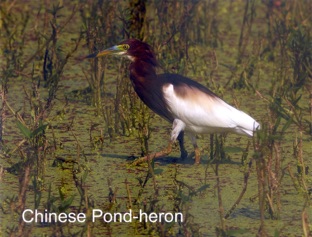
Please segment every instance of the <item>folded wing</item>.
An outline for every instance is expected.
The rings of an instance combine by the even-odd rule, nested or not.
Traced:
[[[259,124],[249,115],[231,106],[212,93],[208,93],[202,88],[184,83],[175,84],[171,83],[168,83],[163,86],[163,94],[166,101],[168,110],[172,113],[174,117],[183,121],[186,125],[185,129],[197,133],[231,132],[253,136],[254,131],[258,128]]]

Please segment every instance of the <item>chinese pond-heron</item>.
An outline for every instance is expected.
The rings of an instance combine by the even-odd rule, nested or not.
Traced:
[[[182,158],[186,157],[187,153],[183,145],[184,130],[190,135],[195,151],[195,163],[200,163],[200,152],[196,142],[196,134],[233,132],[233,133],[253,136],[254,132],[260,127],[259,123],[249,115],[231,106],[207,88],[199,83],[181,75],[168,73],[160,74],[156,74],[156,68],[158,65],[155,55],[150,45],[139,40],[135,39],[128,39],[112,47],[84,57],[85,58],[92,58],[110,55],[126,56],[131,62],[129,68],[131,81],[135,91],[140,98],[149,108],[162,117],[172,123],[171,139],[167,149],[149,156],[140,159],[141,161],[161,157],[168,155],[171,151],[172,144],[178,139]]]

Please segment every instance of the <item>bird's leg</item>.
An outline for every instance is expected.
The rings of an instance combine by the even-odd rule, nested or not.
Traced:
[[[200,151],[197,144],[196,140],[196,136],[193,134],[190,135],[190,136],[192,144],[193,144],[195,155],[195,164],[199,164],[200,162]]]
[[[141,163],[145,162],[149,160],[158,159],[156,158],[161,158],[171,153],[172,149],[172,142],[170,141],[167,147],[163,150],[159,152],[153,153],[151,154],[137,159],[133,162],[132,163],[133,165],[137,165]]]
[[[188,154],[184,146],[184,131],[181,131],[178,136],[177,139],[178,140],[181,154],[181,159],[185,159],[188,155]]]
[[[199,164],[200,162],[200,151],[197,145],[195,147],[194,145],[195,157],[195,164]]]
[[[172,149],[172,144],[177,140],[178,136],[182,136],[182,141],[180,137],[179,143],[181,148],[181,146],[180,139],[182,143],[183,144],[183,135],[184,135],[183,131],[185,127],[185,123],[180,120],[176,119],[173,122],[173,127],[171,134],[171,140],[169,143],[167,148],[159,152],[154,153],[137,159],[131,164],[136,165],[137,165],[144,162],[148,160],[152,160],[158,158],[160,158],[166,156],[171,153]],[[184,146],[184,144],[183,147],[183,151],[185,151]]]

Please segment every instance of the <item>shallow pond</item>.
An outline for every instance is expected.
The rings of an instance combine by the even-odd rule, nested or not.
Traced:
[[[18,197],[22,187],[22,167],[14,166],[36,152],[28,141],[20,143],[24,138],[17,124],[17,119],[6,107],[1,158],[1,167],[5,168],[1,175],[0,188],[1,196],[0,203],[1,233],[13,235],[24,225],[23,230],[30,236],[144,236],[217,236],[216,228],[221,228],[222,222],[229,236],[256,236],[259,230],[261,215],[259,205],[259,177],[257,176],[255,152],[253,143],[257,140],[232,134],[225,135],[224,145],[225,157],[218,166],[218,177],[216,173],[216,162],[210,162],[210,135],[198,136],[198,144],[202,151],[201,164],[195,166],[192,158],[184,160],[179,159],[179,150],[177,145],[169,157],[157,160],[150,168],[147,164],[132,166],[133,157],[140,157],[141,149],[136,133],[123,135],[119,134],[109,135],[106,121],[96,107],[90,105],[90,95],[82,92],[90,85],[83,75],[82,68],[91,74],[88,60],[80,63],[70,57],[58,86],[56,97],[53,102],[53,108],[46,117],[44,123],[49,124],[45,131],[46,151],[41,180],[35,180],[36,169],[32,170],[31,179],[26,188],[25,209],[34,210],[36,205],[39,212],[43,214],[46,208],[55,213],[84,213],[86,218],[80,223],[76,220],[72,223],[66,219],[65,223],[52,223],[48,220],[27,223],[21,220],[23,211],[18,208]],[[250,114],[263,124],[268,124],[268,102],[252,90],[242,89],[232,89],[223,87],[231,76],[231,71],[220,66],[210,75],[214,80],[209,79],[207,58],[214,52],[219,63],[230,65],[235,62],[234,57],[238,53],[235,49],[242,18],[239,13],[244,6],[243,0],[233,5],[219,8],[219,20],[226,9],[233,15],[233,33],[226,34],[224,29],[219,36],[224,46],[211,50],[196,42],[189,50],[187,75],[204,84],[209,84],[225,100]],[[303,218],[305,213],[311,218],[312,210],[308,203],[309,195],[299,188],[305,186],[308,191],[311,185],[311,172],[307,171],[302,180],[297,167],[298,161],[294,153],[294,145],[300,137],[300,130],[292,123],[280,140],[276,140],[280,150],[280,180],[277,181],[279,201],[273,200],[272,206],[280,210],[277,220],[269,217],[269,206],[265,206],[264,227],[269,236],[303,236]],[[8,82],[7,103],[27,121],[31,121],[33,113],[28,95],[33,89],[33,84],[27,76],[11,77]],[[155,152],[165,148],[168,143],[171,125],[158,116],[151,113],[150,125],[149,152]],[[107,59],[105,66],[105,93],[102,97],[103,107],[113,106],[116,92],[115,82],[122,64],[118,59]],[[273,63],[261,61],[258,70],[257,90],[267,98],[270,98],[272,79],[275,69]],[[307,132],[302,134],[302,157],[306,167],[310,167],[312,154],[311,137]],[[251,159],[252,163],[250,170],[247,189],[239,203],[231,212],[228,219],[220,218],[220,212],[227,215],[244,188],[244,179]],[[80,22],[79,17],[75,16],[64,34],[76,34],[75,25]],[[163,213],[162,218],[167,217],[167,222],[153,217],[144,221],[145,215],[139,216],[143,212],[149,215]],[[304,90],[300,103],[304,108],[309,102],[309,94]],[[263,25],[265,20],[264,9],[260,9],[256,24]],[[137,219],[119,221],[130,209]],[[43,102],[48,95],[46,88],[40,87],[39,92]],[[99,215],[100,211],[108,215],[92,220],[92,211]],[[186,136],[185,142],[188,152],[193,152],[191,143]],[[82,46],[75,56],[80,56],[88,52]],[[248,143],[248,153],[243,165],[241,160]],[[268,168],[264,182],[268,182],[272,171]],[[174,219],[174,213],[182,213],[183,219]],[[220,20],[220,29],[229,23]],[[32,221],[31,211],[24,218]],[[114,213],[120,213],[119,219],[114,220]],[[309,120],[307,110],[304,115]]]

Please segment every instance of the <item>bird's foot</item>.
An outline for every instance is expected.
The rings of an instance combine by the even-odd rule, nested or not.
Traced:
[[[166,156],[171,153],[172,147],[171,143],[170,143],[167,148],[159,152],[153,153],[149,155],[142,157],[139,158],[132,162],[132,165],[136,165],[135,166],[150,160],[152,160]]]

